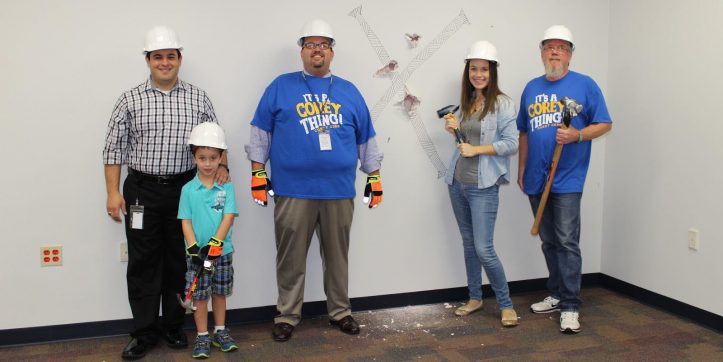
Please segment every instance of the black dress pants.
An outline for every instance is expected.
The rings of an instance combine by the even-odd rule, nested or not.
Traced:
[[[177,293],[183,294],[186,268],[184,239],[180,221],[177,217],[181,188],[194,175],[163,184],[143,179],[136,175],[130,173],[123,184],[123,193],[128,214],[125,218],[125,226],[128,246],[127,286],[134,327],[131,336],[153,343],[157,342],[159,335],[170,330],[181,328],[184,322],[185,309],[180,306],[176,298]],[[130,207],[137,203],[144,206],[143,229],[131,229],[131,214]],[[159,317],[159,308],[162,308],[162,317]]]

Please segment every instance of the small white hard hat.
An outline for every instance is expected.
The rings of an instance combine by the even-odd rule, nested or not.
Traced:
[[[478,41],[473,43],[469,50],[467,55],[465,61],[472,59],[481,59],[491,61],[499,64],[498,57],[497,49],[493,44],[488,41]]]
[[[304,39],[308,37],[318,36],[325,37],[330,39],[330,45],[332,46],[336,45],[331,27],[326,21],[319,19],[314,19],[305,24],[302,28],[300,32],[300,36],[297,42],[298,46],[303,46]]]
[[[191,132],[188,142],[189,145],[211,147],[226,150],[227,147],[224,130],[216,123],[210,122],[204,122],[194,127]]]
[[[146,35],[145,44],[143,51],[145,54],[156,50],[165,49],[175,49],[182,50],[183,48],[180,42],[180,39],[174,30],[166,26],[155,26],[148,31]]]
[[[574,50],[574,44],[572,32],[566,26],[562,25],[553,25],[546,30],[540,43],[540,47],[542,50],[543,44],[546,40],[557,39],[566,41],[570,43],[572,50]]]

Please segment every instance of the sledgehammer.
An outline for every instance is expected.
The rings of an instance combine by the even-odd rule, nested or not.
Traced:
[[[556,144],[553,154],[551,163],[544,189],[542,194],[541,199],[535,214],[535,219],[531,231],[531,235],[535,236],[539,234],[539,230],[541,221],[551,189],[560,157],[563,148],[563,144]],[[583,108],[583,106],[577,103],[574,99],[568,97],[564,97],[560,100],[563,104],[562,116],[562,128],[566,129],[570,126],[571,120],[581,112]]]
[[[458,110],[460,106],[456,105],[449,105],[437,110],[437,114],[440,119],[445,117],[444,116],[448,114],[452,114]],[[464,136],[459,129],[454,129],[454,133],[458,144],[465,143],[466,143]]]

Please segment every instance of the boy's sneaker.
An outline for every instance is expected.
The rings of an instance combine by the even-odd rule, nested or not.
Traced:
[[[562,312],[560,319],[560,331],[564,333],[576,333],[580,332],[579,313],[576,311],[570,311],[568,312]]]
[[[198,335],[194,345],[193,358],[202,359],[208,358],[210,354],[211,336],[209,335]]]
[[[549,313],[554,312],[560,310],[559,305],[560,300],[551,296],[547,296],[543,301],[536,303],[532,304],[530,310],[534,313]]]
[[[232,338],[229,333],[229,329],[226,328],[215,333],[213,337],[212,342],[213,346],[218,347],[223,352],[229,352],[237,349],[238,348],[235,342]]]

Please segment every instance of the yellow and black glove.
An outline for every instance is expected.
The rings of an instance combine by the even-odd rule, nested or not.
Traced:
[[[366,205],[368,203],[370,209],[378,206],[378,204],[382,202],[383,197],[383,193],[382,188],[381,179],[380,175],[368,175],[365,189],[364,194],[363,201]]]
[[[203,259],[199,258],[199,254],[201,250],[197,243],[195,242],[189,246],[187,246],[186,251],[186,255],[190,257],[191,257],[191,261],[193,265],[195,265],[199,266],[203,264]]]
[[[209,241],[207,245],[202,248],[201,253],[207,255],[207,260],[214,260],[221,256],[223,251],[223,246],[224,240],[219,240],[214,237],[212,237]]]
[[[274,194],[271,182],[266,173],[265,168],[260,169],[252,171],[251,187],[251,192],[253,201],[258,204],[264,206],[268,205],[268,201],[267,194],[273,198]]]
[[[221,256],[223,252],[223,245],[224,241],[212,237],[206,245],[198,251],[198,255],[192,257],[193,264],[198,266],[202,265],[206,271],[213,272],[213,261]],[[197,244],[195,248],[198,248]]]

